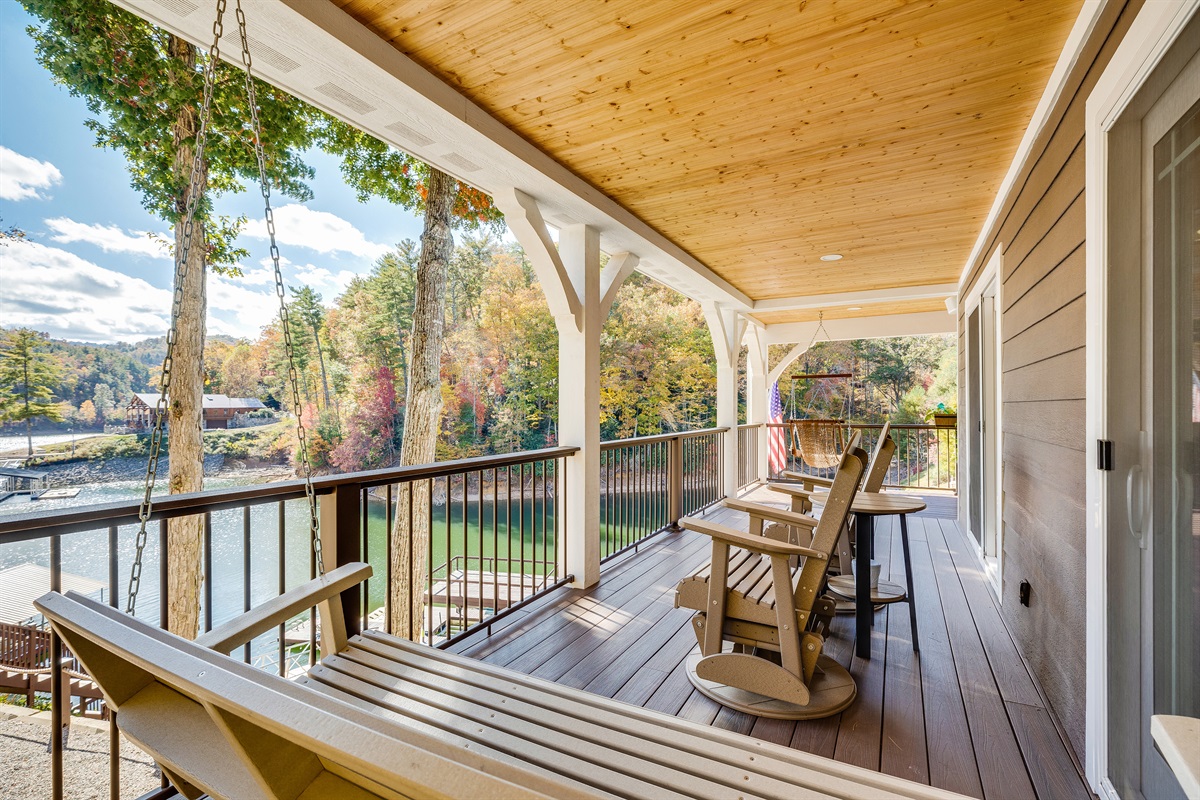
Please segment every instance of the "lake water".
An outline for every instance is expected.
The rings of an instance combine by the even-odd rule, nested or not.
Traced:
[[[553,503],[515,497],[510,505],[502,493],[495,504],[487,492],[483,501],[472,499],[465,506],[458,500],[451,503],[448,520],[446,504],[434,504],[431,549],[435,578],[444,572],[447,556],[469,558],[456,561],[456,568],[480,569],[479,556],[485,557],[485,571],[520,572],[520,561],[535,562],[525,570],[543,574],[545,564],[555,563]],[[245,556],[249,552],[250,606],[255,606],[278,594],[280,583],[280,507],[278,502],[249,508],[248,552],[244,509],[218,511],[211,514],[212,592],[212,623],[216,626],[242,612],[246,601],[244,590]],[[117,529],[117,585],[109,586],[109,546],[107,529],[64,535],[61,541],[62,571],[101,582],[107,587],[100,598],[106,601],[114,590],[123,610],[135,547],[136,525]],[[282,540],[284,587],[292,588],[310,579],[311,549],[307,507],[303,499],[284,503],[284,531]],[[79,496],[71,500],[31,502],[19,497],[0,504],[0,516],[104,503],[136,501],[142,493],[139,481],[82,486]],[[372,498],[368,504],[367,557],[377,576],[369,582],[369,611],[382,607],[384,600],[387,563],[387,509],[383,499]],[[157,523],[152,523],[143,561],[142,582],[136,606],[137,617],[159,625],[159,539]],[[49,540],[35,540],[0,545],[0,570],[27,562],[50,567]],[[235,478],[206,479],[206,489],[229,488],[247,483]],[[271,652],[275,638],[268,635],[255,646],[256,651]]]
[[[250,577],[249,606],[254,607],[279,593],[281,562],[285,588],[291,589],[310,578],[311,547],[307,508],[303,500],[286,501],[281,552],[278,502],[249,508],[248,551],[244,509],[213,512],[211,516],[212,590],[212,623],[217,626],[242,612],[247,601],[244,584],[247,551]],[[521,572],[521,561],[532,562],[524,571],[540,574],[555,563],[554,528],[554,502],[515,496],[510,504],[502,489],[494,503],[489,490],[463,504],[460,497],[447,504],[435,502],[430,546],[435,580],[445,575],[444,565],[453,557],[453,569],[480,570],[487,572]],[[116,586],[109,586],[109,546],[107,529],[64,535],[61,541],[62,571],[102,582],[106,588],[100,598],[106,601],[114,590],[124,610],[137,526],[121,526],[116,537]],[[114,502],[133,502],[141,497],[141,482],[131,481],[82,486],[78,497],[68,500],[31,502],[17,497],[0,504],[0,516]],[[368,584],[369,612],[384,606],[387,568],[387,504],[380,498],[369,499],[365,557],[376,573]],[[665,513],[665,496],[647,492],[636,514],[628,509],[613,516],[614,526],[602,525],[604,553],[614,551]],[[159,625],[159,536],[157,524],[152,523],[143,561],[142,582],[136,607],[137,617]],[[0,545],[0,570],[27,562],[50,567],[49,540],[35,540]],[[275,635],[266,634],[254,644],[255,655],[270,658],[277,650]],[[207,490],[247,485],[249,480],[235,476],[206,479]],[[602,505],[602,520],[608,521],[609,507]]]

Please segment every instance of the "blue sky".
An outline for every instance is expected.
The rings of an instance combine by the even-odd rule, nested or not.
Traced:
[[[172,262],[147,233],[168,236],[169,226],[142,209],[139,195],[130,187],[125,160],[119,152],[97,148],[84,122],[90,116],[82,99],[68,95],[35,60],[33,42],[24,30],[33,20],[15,0],[0,0],[0,199],[0,215],[4,227],[15,225],[27,233],[29,241],[0,247],[0,327],[28,326],[56,337],[95,342],[134,341],[165,333],[169,315]],[[315,168],[314,199],[302,205],[273,195],[286,283],[312,285],[330,303],[353,275],[368,272],[377,257],[405,238],[419,239],[422,221],[403,209],[378,201],[359,203],[341,179],[337,160],[315,150],[306,159]],[[218,200],[218,212],[251,218],[239,241],[252,255],[242,263],[244,278],[209,277],[209,332],[254,338],[277,312],[261,219],[262,203],[257,189]]]

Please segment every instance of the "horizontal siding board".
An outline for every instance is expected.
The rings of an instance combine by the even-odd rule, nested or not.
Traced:
[[[1016,402],[1083,399],[1085,395],[1085,351],[1081,349],[1066,353],[1005,373],[1002,382],[1002,399],[1004,403]]]
[[[1003,428],[1006,433],[1038,439],[1049,444],[1080,451],[1085,450],[1084,426],[1086,407],[1085,400],[1061,400],[1055,401],[1010,403],[1002,406]]]
[[[1086,315],[1086,305],[1084,297],[1078,297],[1067,305],[1052,312],[1037,323],[1005,342],[1003,346],[1002,360],[1006,372],[1084,347],[1086,338],[1084,322]]]
[[[1082,193],[1085,185],[1084,158],[1084,149],[1081,137],[1067,161],[1055,175],[1043,194],[1030,198],[1032,205],[1028,213],[1023,215],[1019,225],[1015,226],[1005,249],[1005,257],[1015,264],[1022,263]],[[1082,228],[1079,232],[1081,241],[1084,234]]]
[[[1005,268],[1014,270],[1004,277],[1003,297],[1006,310],[1036,286],[1074,251],[1079,248],[1084,239],[1085,217],[1085,198],[1081,192],[1056,221],[1044,237],[1038,241],[1026,258],[1019,263],[1005,259]]]
[[[1004,464],[1006,479],[1013,470],[1021,471],[1032,477],[1039,478],[1062,496],[1046,496],[1043,500],[1061,502],[1081,507],[1085,489],[1084,452],[1056,446],[1037,439],[1006,432],[1003,442]],[[1059,506],[1045,506],[1045,513],[1052,515],[1059,513]]]
[[[1022,333],[1065,306],[1084,296],[1086,288],[1086,260],[1085,247],[1081,243],[1065,260],[1055,266],[1034,289],[1010,305],[1002,319],[1002,336],[1006,341]],[[1084,327],[1081,322],[1080,326],[1078,347],[1083,345]],[[1070,348],[1064,347],[1057,352],[1064,352]]]

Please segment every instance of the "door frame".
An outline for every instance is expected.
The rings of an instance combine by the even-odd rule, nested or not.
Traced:
[[[1121,180],[1110,172],[1117,153],[1128,154],[1131,144],[1120,135],[1128,124],[1140,125],[1141,113],[1132,119],[1122,117],[1200,6],[1200,0],[1180,0],[1176,2],[1145,2],[1087,99],[1085,115],[1086,229],[1086,498],[1087,630],[1085,751],[1085,772],[1092,789],[1102,798],[1119,800],[1108,774],[1108,715],[1107,520],[1103,512],[1110,476],[1097,468],[1097,440],[1109,438],[1107,376],[1106,365],[1114,346],[1108,337],[1109,262],[1122,256],[1114,239],[1136,225],[1136,257],[1141,262],[1140,232],[1143,212],[1140,202],[1133,212],[1110,217],[1109,197]],[[1141,170],[1140,140],[1136,162]]]
[[[959,465],[967,465],[958,482],[960,489],[960,523],[966,530],[970,529],[970,471],[977,457],[982,465],[980,484],[983,490],[981,520],[984,527],[982,544],[968,536],[992,586],[998,603],[1003,603],[1003,455],[1001,446],[1002,416],[1002,327],[1003,260],[1004,244],[1000,243],[962,302],[964,341],[965,386],[960,387],[959,411],[966,424],[959,429]],[[962,435],[979,421],[961,413],[972,405],[963,401],[962,393],[970,384],[970,372],[976,368],[971,359],[972,347],[969,341],[970,329],[966,321],[977,308],[983,313],[985,296],[991,296],[993,303],[991,316],[980,318],[980,416],[989,423],[980,436],[981,454],[971,452],[969,435]],[[988,543],[989,535],[993,541],[995,564],[989,563]]]

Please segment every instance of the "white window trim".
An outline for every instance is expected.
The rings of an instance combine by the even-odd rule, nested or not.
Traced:
[[[1101,502],[1107,487],[1107,474],[1090,467],[1096,460],[1097,439],[1107,438],[1107,387],[1105,369],[1108,348],[1107,335],[1108,220],[1107,215],[1109,132],[1200,5],[1200,0],[1145,3],[1088,98],[1085,117],[1086,171],[1086,435],[1087,599],[1087,645],[1085,751],[1085,772],[1092,789],[1105,800],[1118,800],[1118,795],[1108,776],[1107,631],[1107,530]]]

